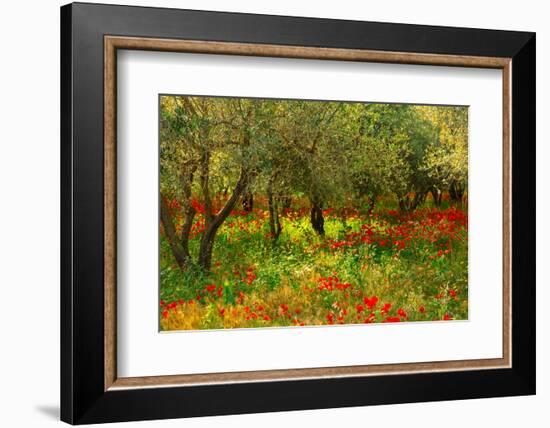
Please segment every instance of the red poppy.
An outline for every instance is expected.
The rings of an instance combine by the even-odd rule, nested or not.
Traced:
[[[446,312],[443,318],[443,320],[447,320],[446,321],[454,319],[447,313]]]
[[[385,303],[382,309],[381,308],[381,313],[388,313],[392,305],[391,303]]]
[[[425,313],[425,308],[424,306],[420,306],[418,310],[419,310],[420,313]]]
[[[237,299],[237,303],[240,304],[241,304],[244,299],[244,293],[241,291],[239,291],[239,297]]]
[[[365,304],[366,306],[367,304],[368,309],[373,309],[371,308],[375,307],[379,300],[377,296],[374,296],[369,299],[368,297],[365,297],[363,300]]]
[[[357,312],[359,313],[363,311],[364,309],[365,308],[361,305],[359,303],[356,307]]]
[[[391,323],[396,322],[400,322],[401,320],[401,318],[397,317],[388,317],[383,321],[386,322]]]
[[[170,313],[166,310],[162,312],[162,316],[163,318],[167,318],[169,314]]]
[[[405,311],[401,308],[398,309],[398,314],[400,317],[407,318],[407,315]]]

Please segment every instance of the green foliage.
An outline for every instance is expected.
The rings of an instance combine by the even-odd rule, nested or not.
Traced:
[[[254,193],[266,193],[268,185],[276,196],[305,196],[323,206],[335,207],[349,205],[352,194],[359,205],[366,203],[363,198],[373,201],[381,195],[392,193],[398,200],[415,193],[426,193],[432,189],[447,190],[454,183],[467,186],[467,107],[458,107],[304,101],[162,96],[161,101],[161,193],[176,197],[185,171],[197,165],[205,151],[209,153],[210,170],[208,187],[211,194],[226,193],[237,180],[242,167],[254,173],[248,187]],[[193,194],[202,196],[197,174],[192,180]]]
[[[449,312],[461,317],[467,315],[467,303],[447,298],[447,293],[459,288],[463,296],[467,291],[467,243],[448,236],[439,236],[439,225],[430,223],[437,238],[422,237],[406,244],[399,235],[384,238],[388,228],[406,229],[412,224],[427,228],[414,213],[420,211],[432,221],[436,216],[427,207],[451,211],[463,221],[462,210],[457,215],[452,209],[463,210],[468,177],[468,108],[461,107],[184,96],[160,96],[160,191],[161,195],[160,292],[162,301],[198,302],[185,318],[192,326],[200,313],[200,328],[219,328],[220,306],[240,308],[248,295],[273,304],[293,294],[300,295],[301,306],[311,306],[304,298],[304,287],[314,287],[319,278],[330,277],[337,271],[339,280],[353,284],[354,292],[386,298],[410,311],[415,305],[424,304],[439,319]],[[319,293],[319,308],[308,307],[310,319],[324,318],[343,298],[323,289]],[[365,233],[365,226],[380,238],[358,245],[355,239]],[[246,320],[261,326],[261,320],[253,318]],[[274,325],[286,325],[287,320],[278,319]],[[376,317],[388,315],[377,308]],[[439,247],[450,252],[440,255]],[[358,296],[348,296],[349,303]]]

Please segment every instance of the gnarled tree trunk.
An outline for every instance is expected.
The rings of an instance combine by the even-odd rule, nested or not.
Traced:
[[[182,269],[187,265],[188,258],[183,249],[180,242],[178,242],[176,231],[172,216],[170,212],[170,209],[166,201],[165,197],[161,195],[161,220],[164,230],[167,239],[171,249],[173,255],[179,267]]]
[[[216,234],[218,230],[235,206],[243,192],[248,182],[248,173],[243,169],[232,194],[218,214],[210,216],[210,219],[205,226],[205,230],[202,236],[199,251],[198,263],[201,268],[206,271],[210,270],[211,265],[213,248]]]
[[[189,251],[189,236],[193,219],[195,215],[195,209],[190,205],[185,212],[185,218],[180,237],[178,237],[172,216],[165,197],[161,195],[161,221],[169,244],[173,255],[180,269],[186,269],[191,262],[191,257]]]
[[[161,221],[172,252],[180,269],[186,269],[192,261],[189,250],[189,238],[196,211],[190,202],[191,192],[191,185],[196,169],[196,165],[185,165],[181,168],[185,170],[189,167],[189,171],[182,172],[180,181],[182,185],[183,209],[184,221],[180,235],[178,236],[171,211],[167,204],[165,196],[161,194]]]

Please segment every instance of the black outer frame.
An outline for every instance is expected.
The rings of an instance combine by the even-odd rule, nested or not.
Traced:
[[[535,37],[535,33],[305,18],[75,3],[61,7],[61,420],[77,424],[323,408],[535,394]],[[349,378],[318,379],[215,385],[104,391],[103,192],[103,35],[109,35],[309,46],[455,55],[490,56],[512,58],[512,309],[512,368]]]

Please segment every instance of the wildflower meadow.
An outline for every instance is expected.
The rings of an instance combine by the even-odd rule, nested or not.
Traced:
[[[161,331],[178,330],[305,326],[463,320],[468,318],[467,107],[398,105],[316,101],[174,96],[160,96],[160,276],[159,317]]]

